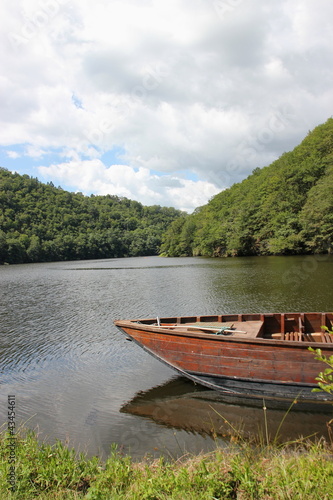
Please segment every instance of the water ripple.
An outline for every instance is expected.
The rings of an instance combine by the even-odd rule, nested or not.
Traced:
[[[332,310],[329,291],[333,286],[332,258],[319,263],[315,273],[307,273],[307,286],[296,287],[284,282],[282,278],[302,267],[302,257],[290,258],[204,259],[200,258],[170,259],[153,258],[142,258],[11,266],[0,266],[0,385],[2,383],[0,417],[5,418],[2,402],[3,394],[17,394],[22,418],[33,418],[33,423],[41,426],[53,436],[61,438],[69,433],[75,439],[91,440],[92,449],[114,441],[123,442],[127,432],[136,433],[139,417],[118,414],[120,407],[138,391],[147,389],[168,379],[173,372],[126,339],[113,325],[114,319],[202,314],[303,310]],[[150,424],[145,441],[149,449],[149,434],[161,430]]]

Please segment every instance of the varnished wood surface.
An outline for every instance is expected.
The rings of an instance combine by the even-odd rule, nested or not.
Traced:
[[[286,313],[288,314],[252,315],[232,315],[179,318],[164,318],[154,323],[153,319],[137,321],[119,321],[114,323],[131,338],[148,351],[171,366],[184,372],[202,374],[213,377],[227,377],[237,379],[290,384],[311,385],[316,386],[316,377],[326,366],[314,358],[314,354],[308,350],[309,346],[322,349],[323,354],[330,356],[333,352],[333,343],[325,341],[321,327],[324,321],[325,326],[332,323],[333,313]],[[193,325],[225,325],[230,327],[230,321],[238,333],[224,335],[193,329]]]

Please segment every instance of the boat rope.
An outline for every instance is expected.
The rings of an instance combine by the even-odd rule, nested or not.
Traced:
[[[213,332],[217,335],[229,335],[233,333],[233,326],[222,326],[217,332]]]

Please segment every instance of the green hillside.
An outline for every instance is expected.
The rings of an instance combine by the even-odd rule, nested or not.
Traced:
[[[138,202],[116,196],[84,196],[79,193],[74,194],[54,187],[52,183],[44,184],[26,175],[14,174],[0,167],[0,263],[16,263],[84,259],[91,259],[158,254],[162,235],[172,221],[180,217],[183,213],[175,209],[156,206],[144,206]]]
[[[268,167],[258,168],[245,180],[218,194],[206,205],[197,209],[193,215],[176,219],[166,232],[161,249],[163,255],[171,256],[194,255],[217,256],[276,255],[315,253],[323,253],[332,251],[333,231],[333,120],[331,117],[326,123],[317,127],[291,152],[285,153]]]

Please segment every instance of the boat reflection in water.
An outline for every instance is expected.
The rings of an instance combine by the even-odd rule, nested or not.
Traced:
[[[245,406],[238,397],[237,402],[227,403],[224,396],[217,392],[195,384],[183,377],[178,377],[162,385],[145,392],[139,393],[128,403],[121,408],[121,412],[148,418],[161,425],[214,437],[233,437],[240,435],[245,438],[260,437],[266,440],[268,435],[271,440],[282,442],[297,440],[304,438],[318,439],[322,437],[328,439],[330,432],[329,422],[332,417],[333,407],[328,411],[321,413],[317,411],[297,411],[297,401],[288,409],[272,408],[271,400],[265,407],[265,403],[262,399],[260,405],[258,400],[251,401],[259,406],[248,406],[251,402],[247,401]]]

